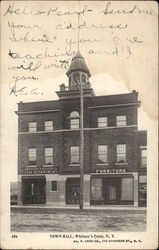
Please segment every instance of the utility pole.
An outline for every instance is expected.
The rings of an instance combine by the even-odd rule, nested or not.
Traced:
[[[84,176],[84,169],[83,171],[84,165],[83,167],[84,159],[84,138],[83,121],[83,88],[81,79],[79,83],[80,97],[80,202],[79,206],[80,210],[83,210],[83,192],[84,180],[83,182]],[[80,39],[79,26],[80,13],[76,13],[78,14],[78,52],[79,50],[79,42],[80,44],[79,39]]]
[[[80,80],[80,210],[84,209],[83,208],[83,184],[84,184],[83,180],[84,176],[83,166],[84,160],[83,162],[84,156],[83,158],[84,150],[84,138],[83,121],[83,94],[82,83]]]

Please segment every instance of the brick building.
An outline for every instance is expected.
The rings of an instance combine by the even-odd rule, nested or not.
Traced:
[[[68,204],[79,204],[80,176],[80,161],[79,156],[80,134],[80,99],[78,82],[81,81],[83,86],[84,106],[84,206],[99,205],[126,205],[141,206],[146,205],[146,148],[147,142],[146,135],[146,131],[138,131],[137,111],[140,106],[138,99],[138,93],[135,91],[125,94],[96,96],[89,81],[90,73],[87,67],[84,59],[78,51],[76,55],[72,60],[70,68],[66,73],[68,77],[68,88],[63,84],[60,85],[60,90],[56,92],[59,98],[58,100],[23,103],[19,103],[17,112],[18,118],[18,195],[19,204],[41,204],[61,206],[65,206]]]

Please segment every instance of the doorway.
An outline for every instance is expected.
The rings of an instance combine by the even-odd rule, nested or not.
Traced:
[[[116,205],[120,204],[121,194],[121,179],[116,177],[112,177],[108,178],[103,178],[102,183],[102,189],[104,201],[104,204],[111,204],[109,205],[113,204]]]
[[[35,176],[33,177],[22,177],[22,201],[24,205],[27,204],[45,204],[46,200],[46,180],[44,176],[39,176],[35,177]]]
[[[75,205],[79,204],[80,194],[80,178],[67,178],[66,183],[66,204],[75,204]]]

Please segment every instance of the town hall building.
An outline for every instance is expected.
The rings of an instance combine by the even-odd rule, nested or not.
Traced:
[[[89,80],[91,75],[83,57],[79,52],[73,58],[70,67],[66,73],[68,78],[68,86],[61,84],[59,89],[56,93],[59,99],[50,101],[28,102],[26,103],[22,102],[18,103],[18,111],[15,112],[18,116],[18,205],[42,204],[60,207],[62,206],[79,205],[80,191],[80,99],[79,82],[82,83],[84,106],[84,172],[83,191],[84,207],[116,205],[146,206],[146,196],[147,180],[146,176],[147,162],[146,154],[147,150],[147,135],[146,131],[138,131],[138,109],[140,105],[138,98],[138,93],[134,91],[125,94],[109,95],[96,96]]]

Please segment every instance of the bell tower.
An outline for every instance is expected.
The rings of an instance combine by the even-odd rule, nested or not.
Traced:
[[[95,95],[94,91],[91,87],[91,85],[89,81],[89,77],[91,76],[88,68],[85,62],[84,57],[80,54],[79,50],[76,55],[72,58],[71,64],[69,68],[66,73],[66,74],[68,78],[68,86],[65,86],[65,84],[61,84],[60,87],[60,91],[58,91],[56,92],[59,98],[62,99],[77,97],[80,93],[79,88],[80,84],[82,85],[83,93],[84,96],[93,96]]]

